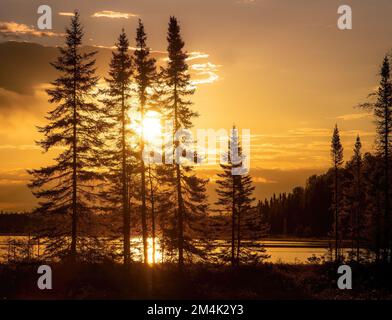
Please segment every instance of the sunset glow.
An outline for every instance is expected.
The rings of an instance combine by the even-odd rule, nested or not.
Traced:
[[[161,139],[162,131],[161,119],[159,113],[152,111],[148,111],[145,115],[142,124],[140,120],[140,115],[137,116],[137,119],[133,120],[130,125],[130,128],[136,132],[139,136],[143,134],[143,137],[146,143],[155,144]],[[132,119],[132,116],[129,117]]]
[[[150,111],[146,113],[146,114],[142,124],[143,128],[143,135],[146,141],[153,142],[154,142],[158,139],[160,139],[162,133],[161,120],[160,116],[157,112],[151,111]]]

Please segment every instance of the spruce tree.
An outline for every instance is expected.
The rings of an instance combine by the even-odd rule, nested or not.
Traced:
[[[218,186],[216,190],[218,197],[217,205],[222,206],[228,211],[230,212],[231,218],[231,262],[232,266],[236,266],[236,221],[238,218],[238,209],[237,198],[239,190],[240,176],[236,175],[233,175],[233,168],[240,167],[241,163],[233,163],[234,149],[238,150],[238,144],[233,148],[232,148],[236,141],[235,142],[236,137],[231,136],[228,143],[228,152],[225,156],[225,160],[227,161],[227,164],[221,163],[220,166],[223,172],[218,174],[219,179],[216,182]]]
[[[188,56],[184,49],[184,44],[180,32],[180,27],[175,17],[170,17],[167,39],[168,43],[168,65],[164,68],[163,75],[163,79],[165,84],[166,98],[166,117],[173,121],[173,137],[174,141],[172,157],[175,164],[166,166],[169,172],[167,172],[167,182],[174,190],[175,211],[172,221],[175,228],[175,246],[178,251],[178,262],[181,267],[184,263],[184,252],[186,251],[190,260],[193,254],[203,255],[203,250],[198,249],[193,243],[193,238],[204,229],[203,224],[206,215],[207,201],[205,192],[207,180],[201,179],[195,176],[192,172],[192,167],[180,161],[183,155],[179,147],[181,137],[179,133],[184,129],[189,129],[193,126],[192,119],[199,114],[191,110],[191,101],[187,98],[194,93],[186,60]]]
[[[123,29],[117,41],[115,50],[112,54],[112,58],[110,64],[109,77],[105,79],[107,84],[107,89],[102,90],[105,97],[102,101],[106,108],[106,115],[111,125],[111,129],[107,135],[107,139],[110,144],[106,152],[106,167],[109,169],[107,175],[109,182],[109,186],[107,192],[105,193],[110,205],[111,210],[117,217],[117,213],[121,213],[122,218],[123,252],[123,261],[125,265],[129,265],[131,256],[130,245],[130,234],[131,224],[129,195],[130,191],[131,171],[135,161],[133,155],[128,138],[131,133],[129,127],[129,112],[131,108],[129,101],[131,97],[131,92],[132,60],[129,54],[129,42]]]
[[[343,180],[342,187],[342,198],[341,215],[343,219],[341,231],[347,235],[351,235],[352,245],[352,258],[356,257],[358,262],[360,258],[360,243],[363,225],[363,216],[361,213],[365,206],[362,181],[363,163],[361,147],[362,148],[361,140],[358,134],[355,144],[352,158],[346,164],[342,179]]]
[[[75,12],[71,20],[70,27],[66,29],[66,39],[65,46],[59,48],[59,55],[56,62],[52,64],[59,73],[59,77],[52,83],[52,88],[46,91],[50,97],[49,102],[56,105],[46,118],[50,122],[45,126],[38,129],[45,137],[37,143],[42,147],[45,152],[59,146],[62,151],[55,159],[55,164],[28,172],[34,177],[29,186],[36,197],[40,199],[38,212],[46,217],[46,228],[39,234],[48,242],[46,248],[50,256],[69,256],[74,262],[79,254],[85,252],[89,246],[88,236],[91,231],[91,224],[94,205],[99,199],[97,186],[102,177],[98,170],[99,164],[99,151],[103,146],[102,133],[108,129],[107,124],[101,117],[101,111],[95,102],[94,90],[97,84],[98,79],[95,73],[95,52],[83,53],[81,49],[83,34],[83,29],[80,23],[79,13]]]
[[[354,149],[354,154],[352,159],[353,165],[352,172],[354,179],[355,198],[354,213],[354,226],[353,231],[355,232],[356,250],[356,256],[358,262],[360,259],[360,250],[361,232],[363,225],[361,212],[363,204],[362,176],[362,168],[363,164],[362,155],[362,143],[358,134],[356,141]]]
[[[335,218],[334,216],[335,223],[334,227],[335,237],[335,261],[337,262],[339,258],[339,203],[340,199],[339,190],[340,192],[339,183],[339,170],[343,163],[343,148],[340,141],[340,137],[338,127],[336,124],[335,126],[332,138],[331,147],[331,155],[333,167],[334,177],[333,185],[334,197],[334,210]]]
[[[374,102],[366,103],[361,106],[373,111],[375,119],[377,137],[376,142],[377,152],[378,156],[382,158],[384,175],[382,179],[383,185],[383,239],[382,243],[383,249],[383,261],[390,261],[391,248],[391,236],[389,231],[390,225],[390,203],[391,199],[390,182],[390,169],[392,122],[392,86],[390,72],[390,62],[388,57],[386,56],[383,61],[381,68],[380,75],[381,79],[377,91],[371,95],[377,99]]]
[[[266,225],[262,222],[262,218],[259,213],[258,207],[254,207],[252,204],[255,199],[252,196],[255,188],[253,185],[251,175],[240,172],[243,164],[244,158],[239,140],[237,129],[233,128],[228,143],[228,153],[224,155],[225,163],[221,163],[220,166],[223,172],[218,174],[219,179],[216,182],[218,186],[216,190],[218,195],[218,200],[216,204],[223,207],[225,211],[230,212],[231,228],[231,257],[230,261],[232,266],[239,265],[242,257],[248,261],[250,257],[250,253],[243,249],[241,245],[242,234],[246,235],[248,240],[254,239],[259,240],[267,232]],[[260,247],[258,251],[253,253],[253,258],[258,259],[264,259],[267,257],[264,253],[264,248]],[[253,236],[256,232],[256,237]]]
[[[141,134],[140,132],[140,154],[141,188],[140,192],[141,196],[141,214],[142,228],[143,252],[144,262],[148,263],[148,242],[147,212],[146,197],[147,193],[146,174],[146,168],[143,156],[146,142],[144,136],[144,121],[146,113],[149,111],[149,103],[152,98],[152,88],[157,77],[156,70],[155,59],[150,57],[150,51],[146,43],[147,38],[142,21],[139,19],[136,38],[136,50],[134,51],[135,71],[136,71],[135,80],[137,88],[138,101],[139,105]]]

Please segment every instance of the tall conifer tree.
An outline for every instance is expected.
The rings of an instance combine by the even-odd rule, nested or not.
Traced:
[[[360,259],[360,242],[361,240],[363,223],[362,218],[363,218],[362,211],[363,202],[362,177],[363,166],[362,151],[362,145],[361,140],[358,134],[356,141],[354,149],[354,154],[352,159],[353,165],[352,172],[354,179],[355,200],[354,211],[354,228],[353,228],[356,245],[356,256],[358,262]]]
[[[346,236],[351,235],[352,245],[352,258],[356,257],[358,262],[360,258],[360,244],[361,236],[363,233],[362,228],[364,227],[363,220],[362,209],[364,212],[365,206],[364,200],[363,181],[362,177],[363,173],[362,144],[358,134],[354,147],[352,158],[346,164],[344,172],[343,170],[342,199],[342,204],[341,208],[343,224],[341,230]]]
[[[141,131],[140,136],[140,153],[141,189],[141,216],[142,228],[143,252],[144,262],[148,263],[148,241],[147,212],[146,197],[147,193],[146,174],[146,167],[143,159],[143,155],[145,148],[145,134],[144,121],[146,113],[152,108],[152,104],[149,103],[153,96],[152,90],[157,76],[156,70],[155,59],[151,58],[149,49],[146,42],[147,38],[142,21],[139,19],[136,38],[136,49],[134,53],[135,69],[136,73],[135,78],[137,90],[139,106]]]
[[[97,84],[98,79],[95,74],[95,52],[83,53],[81,49],[83,34],[83,29],[80,23],[79,13],[75,12],[71,20],[70,27],[66,29],[66,42],[64,47],[59,48],[59,56],[56,62],[52,64],[59,73],[59,77],[52,83],[52,88],[46,91],[50,97],[49,102],[56,105],[46,118],[50,123],[38,130],[44,134],[44,138],[38,142],[45,152],[56,147],[61,147],[61,152],[55,159],[55,164],[35,170],[28,171],[33,175],[33,180],[29,185],[36,197],[40,199],[39,207],[37,211],[47,217],[47,227],[41,234],[49,242],[45,249],[53,256],[70,256],[72,260],[76,259],[78,254],[87,248],[87,237],[91,229],[90,224],[93,213],[92,209],[99,196],[96,190],[98,181],[102,178],[97,168],[99,167],[99,150],[104,146],[100,135],[107,130],[107,124],[101,117],[101,111],[95,102],[94,90]]]
[[[163,73],[166,95],[166,116],[173,121],[173,137],[174,141],[173,152],[174,165],[170,167],[173,169],[167,182],[174,188],[175,194],[175,203],[176,209],[174,218],[176,245],[178,252],[178,262],[181,267],[184,263],[184,251],[186,251],[190,257],[193,254],[203,255],[202,251],[192,244],[195,232],[204,229],[201,225],[206,214],[207,203],[206,200],[205,187],[207,180],[200,179],[193,174],[191,166],[180,163],[183,156],[183,150],[179,148],[181,136],[181,130],[185,129],[189,129],[193,126],[192,119],[199,115],[190,108],[192,102],[187,98],[194,93],[186,60],[188,56],[184,49],[184,44],[180,32],[180,27],[175,17],[170,17],[167,39],[168,43],[168,64]]]
[[[224,155],[225,163],[220,164],[223,172],[218,174],[219,179],[216,181],[218,188],[216,189],[218,196],[218,200],[216,204],[223,207],[225,211],[230,212],[231,228],[231,256],[230,261],[232,266],[239,265],[242,258],[249,258],[249,255],[245,254],[244,249],[241,244],[242,234],[246,235],[248,240],[255,239],[260,240],[260,237],[266,233],[266,227],[262,222],[262,218],[259,214],[258,207],[254,207],[252,204],[254,200],[253,195],[255,188],[253,185],[251,176],[242,171],[242,167],[245,155],[242,152],[237,129],[233,127],[228,143],[228,152]],[[264,248],[260,248],[254,258],[263,259],[267,257],[264,254]]]
[[[383,261],[391,261],[391,251],[392,247],[390,230],[390,204],[391,200],[390,175],[390,170],[392,130],[392,89],[390,63],[389,58],[386,56],[383,61],[380,73],[380,81],[378,89],[372,96],[376,98],[376,102],[366,103],[361,106],[373,111],[375,118],[377,136],[376,140],[377,152],[378,156],[382,158],[384,175],[382,180],[383,188],[383,235],[382,239],[383,255]]]
[[[130,133],[129,124],[130,120],[129,115],[131,108],[129,101],[131,97],[131,92],[132,60],[129,54],[129,42],[123,29],[117,41],[115,50],[112,54],[112,58],[110,64],[109,77],[105,79],[107,84],[107,89],[103,90],[105,97],[102,101],[106,108],[107,116],[111,125],[111,129],[106,137],[110,144],[106,153],[106,164],[109,170],[107,174],[111,185],[106,193],[112,212],[117,213],[121,213],[122,217],[123,251],[123,260],[124,264],[128,265],[131,257],[130,244],[130,233],[131,223],[129,193],[130,174],[134,163],[133,154],[130,148],[129,137]]]
[[[340,200],[339,171],[343,163],[343,149],[342,145],[340,141],[340,137],[338,127],[336,124],[335,126],[332,138],[331,147],[331,155],[333,167],[334,175],[333,189],[334,195],[334,218],[335,226],[334,224],[335,240],[335,261],[339,261],[339,204]]]

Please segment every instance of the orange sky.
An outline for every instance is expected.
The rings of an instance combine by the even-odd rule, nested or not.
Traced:
[[[42,1],[12,0],[1,0],[0,8],[0,210],[29,209],[36,203],[25,185],[28,178],[24,169],[45,165],[55,153],[44,155],[33,143],[39,136],[34,125],[43,124],[44,113],[50,109],[44,90],[47,82],[54,79],[55,74],[49,65],[57,53],[53,47],[62,43],[62,34],[69,19],[67,13],[79,8],[85,28],[85,45],[100,46],[98,58],[99,75],[105,75],[111,48],[122,26],[126,29],[132,44],[138,16],[142,18],[149,36],[149,43],[159,61],[164,64],[166,44],[166,28],[169,15],[175,14],[180,21],[187,50],[192,53],[188,62],[197,85],[197,91],[193,98],[195,108],[201,115],[195,122],[195,128],[230,128],[234,122],[240,128],[250,129],[252,134],[251,153],[251,172],[256,181],[258,197],[270,196],[272,192],[288,191],[296,185],[303,185],[308,175],[321,172],[329,166],[329,146],[333,126],[337,122],[341,130],[346,159],[350,156],[356,135],[361,134],[365,151],[373,149],[374,127],[368,114],[352,107],[366,100],[366,96],[377,86],[377,73],[384,54],[391,48],[392,23],[390,18],[392,3],[386,0],[346,1],[353,8],[353,30],[341,31],[336,27],[338,6],[343,3],[333,0],[202,0],[85,1],[45,1],[53,10],[53,30],[45,37],[36,31],[37,9]],[[204,170],[205,175],[212,176],[214,171]],[[10,40],[27,43],[17,45]]]

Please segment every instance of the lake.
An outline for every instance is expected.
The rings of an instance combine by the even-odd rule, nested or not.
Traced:
[[[293,264],[306,263],[311,256],[321,257],[328,254],[329,241],[327,240],[277,240],[268,240],[258,242],[264,245],[267,252],[271,257],[265,261],[275,263],[288,263]],[[0,261],[5,261],[17,257],[23,250],[24,246],[17,246],[17,249],[8,243],[11,241],[16,241],[26,243],[28,238],[25,236],[0,236]],[[42,252],[43,248],[42,245],[33,244],[30,254],[35,257],[39,256]],[[135,246],[140,246],[140,239],[133,238],[132,241]],[[149,238],[150,254],[148,255],[152,256],[152,240]],[[349,252],[350,248],[344,248],[342,253],[346,254]],[[160,254],[157,252],[157,262],[159,260]],[[159,245],[157,245],[157,251],[159,250]]]

